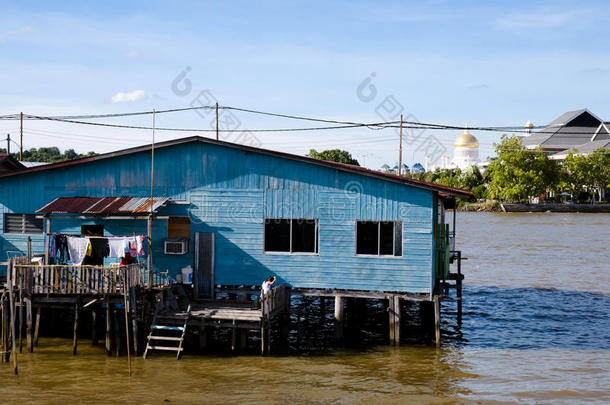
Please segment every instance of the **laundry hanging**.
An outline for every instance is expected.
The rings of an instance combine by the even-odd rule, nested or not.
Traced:
[[[67,237],[67,241],[68,251],[70,256],[70,260],[73,265],[81,265],[87,255],[87,252],[91,250],[89,238],[83,237]]]

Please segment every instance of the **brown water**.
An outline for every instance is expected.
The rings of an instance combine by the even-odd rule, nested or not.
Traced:
[[[459,329],[452,318],[455,308],[444,302],[443,349],[414,345],[393,349],[380,344],[379,328],[371,327],[372,332],[363,335],[364,344],[352,349],[323,348],[317,351],[301,350],[301,334],[315,334],[314,320],[297,310],[296,320],[307,326],[292,333],[293,355],[284,357],[186,355],[180,362],[164,356],[154,355],[148,360],[135,360],[133,377],[128,378],[126,358],[105,357],[102,346],[91,347],[88,340],[81,341],[78,356],[71,356],[71,341],[66,339],[42,339],[36,353],[20,355],[20,375],[14,378],[11,367],[0,365],[0,401],[10,403],[91,403],[114,402],[153,403],[240,403],[248,402],[295,403],[610,403],[610,257],[608,247],[610,239],[610,214],[527,214],[523,215],[464,213],[458,215],[459,247],[469,259],[464,266],[466,276],[464,324]],[[320,333],[327,336],[331,327],[320,323]]]

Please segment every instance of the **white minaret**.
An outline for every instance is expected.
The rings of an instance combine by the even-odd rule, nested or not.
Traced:
[[[479,162],[479,144],[477,139],[465,129],[464,133],[459,136],[454,143],[454,155],[453,164],[462,171],[470,166],[475,165]]]

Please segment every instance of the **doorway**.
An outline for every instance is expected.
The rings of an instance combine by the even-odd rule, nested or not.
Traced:
[[[196,298],[214,298],[214,267],[215,245],[215,234],[212,232],[194,232],[194,271],[193,275],[194,293]]]

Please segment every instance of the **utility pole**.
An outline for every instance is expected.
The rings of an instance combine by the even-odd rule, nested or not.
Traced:
[[[219,140],[219,113],[218,111],[219,105],[217,101],[215,105],[216,123],[216,140]]]
[[[20,146],[19,161],[22,161],[23,147],[23,112],[21,112],[20,115]]]
[[[401,113],[400,118],[400,122],[399,141],[399,149],[398,168],[398,175],[401,176],[402,168],[402,132],[403,120],[403,116]]]

